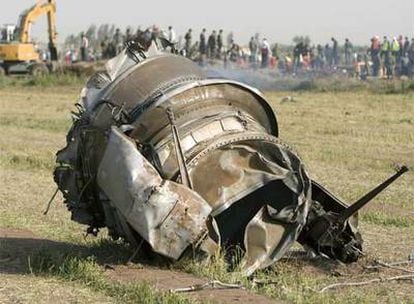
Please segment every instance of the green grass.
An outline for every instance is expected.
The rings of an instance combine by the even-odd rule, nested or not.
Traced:
[[[382,212],[368,212],[363,214],[362,215],[362,220],[368,223],[385,226],[403,227],[407,228],[408,227],[413,227],[414,225],[414,218],[395,216],[391,216],[386,214]]]
[[[31,171],[40,170],[47,170],[50,172],[55,166],[55,159],[54,155],[44,156],[45,155],[39,156],[18,153],[14,154],[2,153],[0,156],[0,164],[5,168],[13,169],[18,170],[27,170]]]
[[[240,272],[234,271],[227,271],[226,265],[221,256],[205,266],[190,260],[180,262],[176,267],[180,269],[196,275],[229,283],[240,283],[248,289],[275,299],[287,301],[289,303],[303,303],[309,304],[326,303],[330,304],[341,303],[373,303],[377,301],[378,297],[381,297],[381,303],[395,303],[396,292],[389,288],[384,289],[384,286],[378,285],[369,286],[362,289],[356,288],[345,288],[332,292],[320,293],[319,290],[328,285],[333,283],[352,280],[359,281],[365,279],[357,278],[337,277],[327,273],[321,273],[314,269],[310,273],[309,266],[306,262],[291,260],[280,261],[268,269],[257,271],[253,278],[245,278]],[[334,263],[321,259],[316,262],[325,266]],[[405,297],[404,301],[410,298]]]
[[[189,258],[185,258],[179,261],[172,266],[175,268],[193,274],[200,277],[204,277],[208,278],[212,280],[217,280],[229,283],[233,283],[236,284],[241,283],[245,286],[249,286],[249,280],[242,274],[241,270],[240,263],[236,263],[241,259],[237,257],[233,264],[236,265],[230,270],[228,261],[226,261],[225,256],[223,251],[219,251],[213,256],[209,262],[200,264],[200,262],[196,260]]]
[[[84,85],[87,78],[84,76],[78,76],[73,73],[53,73],[53,74],[34,76],[4,76],[0,76],[0,88],[13,87],[41,87],[46,88],[60,86],[58,87],[73,86],[79,87]]]
[[[85,286],[97,292],[99,292],[111,297],[115,302],[122,303],[164,303],[168,304],[179,303],[194,303],[180,295],[164,292],[157,291],[145,282],[141,283],[136,283],[124,284],[112,282],[108,280],[102,268],[97,262],[95,256],[90,256],[86,258],[82,258],[71,256],[57,256],[50,253],[50,251],[42,251],[35,255],[29,257],[29,268],[31,273],[40,276],[52,276],[67,281],[75,282]]]
[[[16,253],[18,258],[27,256],[24,272],[31,274],[34,280],[58,280],[62,284],[69,284],[72,286],[85,287],[93,293],[106,296],[113,303],[195,303],[182,295],[169,293],[156,290],[146,282],[128,283],[120,283],[109,278],[104,266],[108,263],[119,265],[126,263],[131,255],[131,250],[124,243],[111,241],[107,239],[97,239],[82,244],[58,242],[54,242],[39,240],[37,245],[29,248],[25,248],[23,253]],[[0,244],[3,249],[2,253],[11,256],[16,255],[13,242],[2,241]]]
[[[67,120],[55,119],[51,118],[47,119],[38,118],[40,119],[28,118],[22,119],[22,117],[16,115],[16,116],[3,117],[0,121],[0,126],[11,126],[18,125],[22,128],[32,129],[37,130],[44,130],[59,133],[63,133],[69,129],[71,121]]]
[[[303,269],[305,265],[301,262],[296,262],[291,261],[287,262],[281,262],[276,265],[268,273],[264,272],[260,274],[259,278],[263,280],[273,282],[269,284],[257,288],[258,291],[272,297],[282,299],[294,303],[349,303],[371,303],[375,302],[381,291],[382,286],[370,286],[364,289],[353,288],[346,288],[335,292],[319,293],[320,289],[325,286],[336,282],[353,280],[348,278],[337,278],[331,275],[327,274],[323,276],[316,274],[304,274]],[[394,297],[393,292],[387,291],[382,298],[382,303],[393,303]]]
[[[57,73],[35,77],[31,77],[25,80],[22,84],[24,86],[47,87],[56,86],[80,86],[84,85],[86,81],[86,77],[81,77],[76,75],[72,73]]]

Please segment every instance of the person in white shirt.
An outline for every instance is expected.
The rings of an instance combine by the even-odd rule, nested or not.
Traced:
[[[264,38],[261,45],[261,50],[262,64],[262,68],[264,68],[268,67],[269,61],[270,51],[270,46],[266,38]]]
[[[169,26],[168,29],[168,39],[171,43],[175,43],[177,42],[176,39],[176,34],[172,26]]]

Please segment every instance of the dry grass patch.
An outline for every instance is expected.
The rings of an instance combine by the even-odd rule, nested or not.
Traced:
[[[267,94],[278,117],[281,138],[295,147],[306,163],[311,176],[351,203],[390,175],[394,163],[403,163],[414,168],[414,97],[413,93],[401,94],[374,94],[362,89],[355,93],[350,92],[334,93],[294,93],[280,92]],[[48,216],[41,215],[46,203],[55,189],[52,177],[55,152],[64,146],[66,131],[71,122],[69,111],[73,109],[79,89],[72,87],[19,87],[0,89],[0,177],[1,181],[0,202],[0,227],[27,228],[40,237],[66,242],[84,248],[94,248],[89,255],[98,256],[95,250],[117,256],[123,249],[119,247],[96,246],[96,240],[83,238],[84,227],[72,222],[60,196],[56,200]],[[387,276],[389,272],[371,273],[364,272],[363,266],[377,259],[389,261],[406,258],[409,253],[414,251],[414,225],[413,221],[414,175],[412,170],[378,197],[361,212],[361,225],[367,256],[355,265],[345,266],[323,260],[305,261],[290,259],[278,263],[271,268],[257,273],[256,279],[269,284],[257,283],[241,278],[237,271],[228,271],[222,258],[218,257],[215,263],[203,267],[192,261],[173,266],[201,276],[232,282],[241,281],[249,288],[257,292],[295,303],[381,303],[410,302],[414,297],[412,284],[385,283],[363,287],[345,288],[322,294],[315,291],[332,282],[363,280],[369,277]],[[145,286],[115,285],[107,281],[100,282],[102,268],[95,260],[73,255],[36,261],[31,267],[36,276],[0,274],[0,283],[9,281],[8,298],[0,298],[0,302],[13,299],[29,302],[36,296],[47,304],[48,299],[45,291],[57,284],[62,287],[56,291],[65,300],[86,303],[94,297],[100,301],[137,302],[138,293],[147,294],[150,301],[161,302],[176,301]],[[20,279],[22,284],[30,284],[32,293],[17,288]],[[292,94],[297,102],[280,102],[283,97]],[[5,293],[1,290],[0,295],[4,297]]]

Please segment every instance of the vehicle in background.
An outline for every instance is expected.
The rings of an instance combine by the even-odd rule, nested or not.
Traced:
[[[19,18],[17,25],[6,24],[0,28],[0,74],[12,74],[21,73],[35,75],[46,74],[53,70],[54,64],[57,60],[57,51],[56,44],[57,40],[56,23],[56,4],[55,0],[48,0],[44,2],[38,0],[34,6],[22,12]],[[47,15],[48,25],[48,53],[42,56],[36,45],[31,40],[30,32],[32,24],[34,24],[39,17]]]

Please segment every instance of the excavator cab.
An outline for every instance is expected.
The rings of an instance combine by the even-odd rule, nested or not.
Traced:
[[[16,25],[10,24],[6,24],[0,27],[0,43],[9,43],[13,41],[14,41],[14,37],[16,28]]]
[[[56,13],[56,7],[55,0],[42,1],[38,0],[35,5],[21,13],[17,25],[6,25],[1,28],[0,51],[0,74],[21,74],[29,73],[33,75],[45,74],[52,70],[53,65],[52,63],[58,59],[56,44],[57,38],[55,19]],[[46,60],[41,57],[40,53],[36,46],[32,41],[30,35],[30,28],[41,15],[46,15],[48,22],[49,44],[48,43],[49,55]]]

